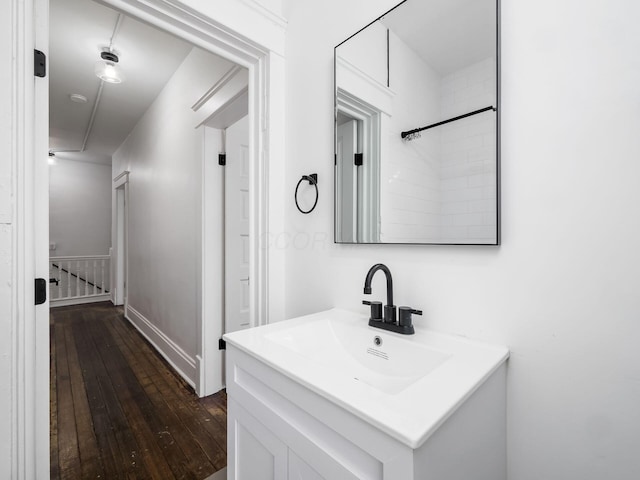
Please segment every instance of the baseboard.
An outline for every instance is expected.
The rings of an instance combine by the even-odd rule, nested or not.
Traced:
[[[198,380],[198,385],[196,388],[196,393],[200,398],[211,395],[225,388],[224,377],[224,356],[220,355],[219,357],[222,362],[222,366],[217,362],[217,368],[206,368],[204,360],[201,355],[196,355],[196,377]]]
[[[71,298],[63,299],[50,299],[50,305],[53,309],[53,307],[67,306],[85,304],[100,302],[108,301],[112,298],[109,293],[105,294],[86,297]]]
[[[226,480],[227,478],[227,467],[224,467],[224,468],[213,474],[205,479],[206,480]]]
[[[130,305],[127,305],[125,312],[125,317],[155,348],[184,380],[195,390],[197,373],[195,359],[191,357],[180,347],[143,315]]]

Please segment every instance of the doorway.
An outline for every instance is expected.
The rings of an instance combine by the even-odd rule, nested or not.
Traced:
[[[33,188],[32,178],[46,178],[48,134],[47,127],[47,78],[33,80],[33,48],[48,53],[49,0],[26,1],[8,0],[7,10],[21,13],[18,17],[7,16],[4,21],[15,52],[8,74],[16,80],[11,84],[16,107],[8,114],[11,124],[19,126],[8,133],[18,151],[11,164],[16,167],[12,175],[18,198],[26,201],[16,203],[19,234],[24,236],[24,248],[19,248],[12,253],[16,263],[15,284],[12,288],[15,308],[10,319],[13,344],[17,345],[17,353],[9,362],[12,371],[23,372],[8,381],[18,409],[11,413],[11,431],[6,437],[14,439],[12,458],[20,459],[7,466],[13,478],[46,478],[49,472],[48,391],[49,336],[47,303],[34,308],[32,291],[35,277],[47,278],[48,235],[37,228],[46,225],[47,203],[46,188]],[[277,13],[257,3],[231,0],[221,9],[201,1],[197,7],[185,8],[183,3],[161,0],[150,0],[142,3],[132,0],[104,0],[106,4],[248,67],[250,75],[250,151],[253,191],[251,201],[251,228],[255,234],[250,253],[257,259],[252,265],[251,303],[256,306],[252,324],[266,324],[269,318],[284,318],[284,290],[267,288],[267,283],[278,284],[283,280],[284,253],[268,247],[268,232],[284,231],[284,200],[278,192],[283,192],[284,126],[284,53],[286,21]]]
[[[250,276],[252,259],[250,254],[252,239],[249,211],[250,183],[248,89],[244,88],[239,93],[219,106],[201,126],[204,141],[203,160],[202,263],[202,280],[200,289],[202,326],[200,339],[201,353],[198,357],[198,392],[199,396],[210,395],[224,387],[224,350],[220,349],[219,341],[224,333],[251,326]]]
[[[202,25],[199,17],[192,12],[188,13],[171,11],[169,16],[173,20],[167,21],[167,2],[156,2],[149,11],[130,6],[134,1],[103,1],[108,5],[114,5],[148,22],[165,28],[173,33],[219,54],[223,53],[242,64],[248,66],[250,79],[248,93],[249,103],[247,125],[248,140],[245,153],[246,165],[248,171],[247,180],[253,187],[249,196],[247,189],[245,209],[248,230],[257,234],[248,238],[243,253],[253,261],[249,264],[243,293],[245,302],[251,308],[248,323],[255,325],[266,323],[270,308],[282,309],[278,301],[269,303],[269,296],[266,288],[268,272],[267,266],[269,253],[263,246],[259,246],[258,238],[266,238],[265,232],[268,224],[268,214],[262,206],[266,204],[268,180],[262,176],[273,150],[278,151],[282,146],[278,141],[278,135],[273,136],[276,144],[273,148],[266,140],[267,128],[273,115],[266,116],[268,91],[277,90],[270,81],[272,73],[267,70],[271,62],[267,50],[256,47],[256,42],[248,42],[238,37],[228,38],[227,32],[210,25]],[[114,294],[114,303],[127,305],[128,274],[130,270],[127,266],[127,232],[128,184],[125,182],[114,189],[116,220],[116,236],[114,247],[116,258],[115,266],[116,288]],[[283,70],[277,67],[271,71],[279,75]],[[196,24],[199,34],[193,34]]]
[[[210,187],[201,181],[202,140],[197,128],[218,104],[248,89],[248,70],[224,58],[97,3],[80,0],[51,0],[51,58],[50,113],[51,151],[59,161],[77,165],[101,161],[112,173],[108,179],[99,176],[99,182],[107,186],[106,197],[78,197],[78,188],[63,189],[74,209],[73,221],[76,227],[52,230],[52,240],[60,246],[75,244],[81,248],[65,253],[75,259],[84,254],[94,254],[95,244],[86,234],[99,229],[86,228],[99,218],[104,226],[102,248],[112,247],[111,271],[114,278],[113,300],[116,305],[124,305],[124,315],[156,348],[165,359],[201,394],[197,370],[209,367],[209,363],[198,364],[201,353],[196,339],[205,322],[222,322],[221,317],[201,316],[198,273],[204,253],[199,250],[201,194]],[[102,77],[102,65],[110,66],[119,76],[114,83]],[[51,211],[51,225],[57,225],[66,220],[59,208]],[[95,192],[99,189],[87,178],[83,190]],[[83,272],[71,272],[79,278],[89,278]],[[68,91],[86,93],[77,103],[80,93],[68,95]],[[204,243],[210,250],[211,242],[205,237]],[[105,53],[114,55],[101,61]]]
[[[384,138],[381,134],[384,116],[382,111],[344,90],[337,90],[336,141],[336,204],[342,206],[336,210],[335,238],[338,243],[378,243],[381,237],[380,224],[380,190],[381,152],[387,147]]]
[[[249,246],[250,240],[249,217],[249,197],[250,193],[249,170],[249,124],[248,117],[245,116],[225,129],[226,160],[225,175],[225,225],[225,241],[224,245],[225,257],[225,334],[250,327],[250,310],[251,306],[249,300],[250,273],[250,263]]]
[[[112,237],[114,240],[112,261],[113,265],[112,269],[113,275],[112,303],[117,306],[123,305],[126,310],[126,302],[127,296],[126,292],[127,280],[127,235],[128,213],[128,172],[124,172],[114,180],[115,200],[115,208],[113,224],[115,231]]]

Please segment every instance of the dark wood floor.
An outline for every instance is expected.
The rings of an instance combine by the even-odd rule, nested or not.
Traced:
[[[198,399],[189,386],[171,370],[167,364],[123,317],[122,310],[106,302],[85,306],[61,307],[51,309],[51,479],[203,479],[226,466],[226,395],[224,391],[203,399]]]

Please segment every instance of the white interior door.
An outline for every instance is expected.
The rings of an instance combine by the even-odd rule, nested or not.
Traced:
[[[337,154],[336,158],[338,173],[337,178],[339,182],[336,186],[338,197],[337,201],[340,207],[336,212],[338,216],[336,234],[338,241],[350,243],[357,241],[357,173],[357,167],[353,164],[357,146],[357,120],[350,120],[338,126],[337,131]]]
[[[248,115],[226,129],[225,203],[225,332],[227,333],[250,327],[250,316],[249,273],[250,269],[249,256],[250,249],[249,237],[249,126]]]

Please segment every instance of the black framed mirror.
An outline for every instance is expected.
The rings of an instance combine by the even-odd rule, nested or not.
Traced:
[[[401,3],[335,47],[334,60],[335,88],[335,243],[496,245],[500,244],[499,79],[499,0],[406,0]]]

